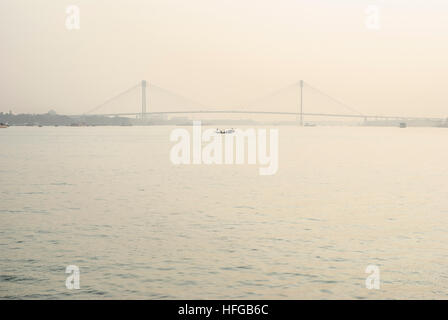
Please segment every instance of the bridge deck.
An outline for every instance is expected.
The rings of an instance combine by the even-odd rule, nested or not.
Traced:
[[[229,110],[197,110],[193,111],[174,111],[152,112],[147,112],[146,115],[150,115],[189,114],[258,114],[281,115],[289,115],[300,116],[300,113],[294,112],[284,112],[262,111]],[[383,119],[406,120],[417,120],[440,121],[446,120],[442,118],[422,117],[414,117],[396,116],[374,115],[339,114],[311,113],[303,113],[303,116],[333,117],[344,118],[350,118],[373,119]],[[89,114],[89,116],[138,116],[143,113],[116,113],[114,114]],[[85,115],[75,115],[78,116],[87,116]]]

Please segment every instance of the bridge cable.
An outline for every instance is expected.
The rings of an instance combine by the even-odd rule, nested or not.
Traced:
[[[262,100],[266,100],[270,98],[272,98],[279,95],[279,94],[284,92],[287,90],[296,86],[297,86],[298,89],[299,84],[299,82],[294,82],[294,83],[284,86],[276,90],[271,92],[268,94],[252,100],[249,102],[244,104],[247,106],[253,106],[257,103],[261,102]],[[298,90],[296,91],[299,92]]]
[[[363,113],[351,107],[336,99],[320,90],[310,84],[306,82],[304,82],[305,85],[311,89],[324,96],[335,102],[340,105],[349,110],[352,112],[354,112],[358,115],[362,116],[366,116]]]
[[[186,97],[180,94],[178,94],[170,90],[159,86],[152,83],[150,83],[150,91],[151,89],[151,88],[155,88],[159,89],[159,90],[177,98],[185,101],[186,102],[202,107],[206,107],[205,105],[196,101]]]
[[[84,114],[89,114],[95,111],[96,111],[108,103],[128,93],[138,87],[141,87],[141,83],[139,83],[135,85],[116,95],[108,99],[102,103],[96,106]]]

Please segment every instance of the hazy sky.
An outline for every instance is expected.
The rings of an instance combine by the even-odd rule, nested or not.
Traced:
[[[0,0],[0,111],[27,112],[39,113],[54,109],[60,113],[82,113],[106,98],[144,79],[208,104],[229,107],[302,79],[366,113],[448,116],[448,1],[444,0],[220,0],[89,0],[82,1],[45,0]],[[80,7],[80,30],[66,30],[66,7],[72,4]],[[365,26],[367,5],[377,5],[380,9],[380,30],[371,30]]]

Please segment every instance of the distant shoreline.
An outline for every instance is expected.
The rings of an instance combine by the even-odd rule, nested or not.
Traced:
[[[140,126],[165,125],[190,126],[193,120],[186,117],[182,117],[169,119],[163,119],[155,118],[139,119],[116,116],[112,117],[96,115],[70,116],[57,114],[53,111],[43,114],[17,114],[0,112],[0,122],[9,126],[69,126],[73,127],[96,126]],[[367,126],[390,127],[398,127],[404,123],[397,120],[373,120],[357,122],[337,121],[320,121],[314,120],[305,122],[305,126]],[[274,125],[297,126],[298,121],[257,121],[249,119],[211,119],[202,121],[202,125],[239,125],[243,126],[252,125]],[[426,120],[410,120],[405,122],[406,126],[415,127],[444,127],[448,128],[448,119],[437,122]]]

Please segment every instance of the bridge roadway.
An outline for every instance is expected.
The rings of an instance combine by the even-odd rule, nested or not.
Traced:
[[[257,114],[280,115],[292,115],[299,116],[302,114],[295,112],[286,112],[264,111],[256,111],[234,110],[210,110],[204,111],[198,110],[200,111],[174,111],[152,112],[148,112],[144,115],[158,115],[181,114]],[[344,118],[352,118],[373,119],[406,120],[417,120],[440,121],[446,120],[442,118],[420,117],[389,116],[381,115],[367,115],[345,114],[336,114],[314,113],[302,113],[303,116],[335,117]],[[141,113],[125,113],[103,114],[93,114],[75,115],[78,116],[106,116],[110,117],[117,116],[140,116],[143,114]]]

